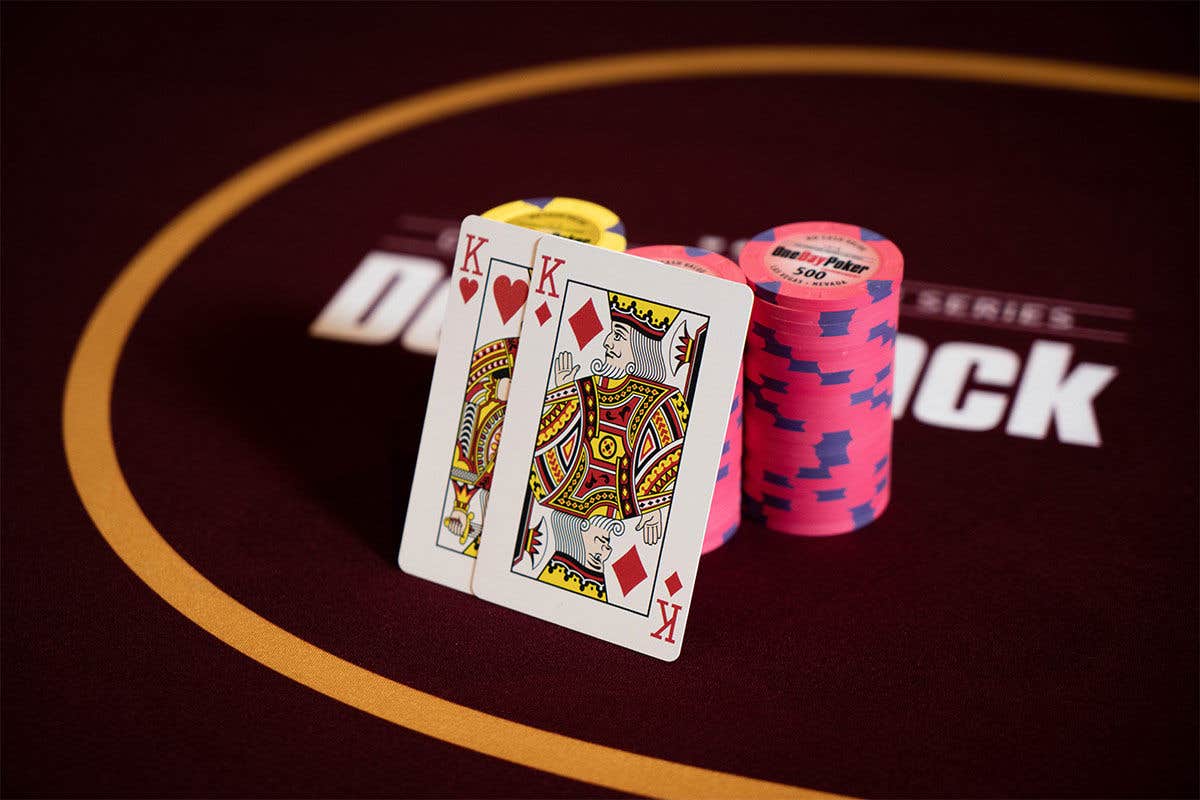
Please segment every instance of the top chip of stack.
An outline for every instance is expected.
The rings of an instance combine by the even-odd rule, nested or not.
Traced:
[[[797,319],[816,320],[824,313],[874,305],[889,296],[903,278],[903,257],[896,246],[880,234],[859,226],[830,222],[801,222],[781,226],[760,233],[747,242],[739,255],[739,263],[756,296],[768,304],[797,312]]]
[[[742,285],[746,283],[745,277],[737,265],[727,258],[704,248],[678,245],[654,245],[630,249],[628,253],[670,265],[726,279]]]
[[[892,369],[903,266],[901,251],[883,236],[858,226],[828,222],[804,222],[779,226],[755,236],[742,250],[738,262],[755,294],[744,368],[746,384],[744,484],[746,514],[773,529],[804,535],[830,535],[860,528],[880,515],[890,497]]]
[[[616,251],[624,250],[626,246],[625,229],[618,215],[606,208],[595,203],[570,197],[543,197],[512,201],[493,208],[481,215],[485,218],[532,229]]]

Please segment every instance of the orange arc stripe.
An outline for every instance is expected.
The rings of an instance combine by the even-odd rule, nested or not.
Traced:
[[[501,759],[624,792],[661,797],[835,797],[829,794],[651,758],[530,727],[443,700],[380,676],[314,646],[264,619],[216,587],[175,552],[144,515],[122,474],[111,432],[110,406],[115,373],[125,341],[146,304],[174,268],[211,233],[250,204],[312,168],[378,139],[467,111],[571,90],[659,80],[775,74],[844,74],[976,81],[1116,94],[1188,102],[1200,102],[1200,82],[1186,76],[1048,60],[922,49],[796,46],[707,48],[616,56],[517,70],[436,90],[390,103],[315,133],[248,167],[194,203],[164,228],[127,264],[90,317],[69,366],[63,401],[63,438],[68,467],[85,508],[114,551],[153,591],[208,632],[269,668],[353,707],[421,733]]]

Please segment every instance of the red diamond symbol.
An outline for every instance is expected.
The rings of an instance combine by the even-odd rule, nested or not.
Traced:
[[[590,299],[571,315],[569,322],[574,332],[581,349],[587,346],[603,329],[591,299]]]
[[[539,325],[544,325],[551,316],[552,315],[547,303],[543,302],[535,311],[535,315],[538,319]]]
[[[682,583],[676,571],[663,582],[672,597],[682,588]]]
[[[614,573],[619,583],[623,595],[627,595],[645,580],[647,575],[637,551],[636,545],[632,547],[612,564]]]

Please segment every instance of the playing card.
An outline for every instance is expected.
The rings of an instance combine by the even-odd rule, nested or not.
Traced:
[[[438,351],[398,562],[405,572],[468,592],[493,478],[493,469],[503,426],[535,246],[543,233],[470,215],[462,223],[450,281],[440,347]]]
[[[551,236],[538,242],[505,429],[472,587],[482,598],[668,661],[679,656],[751,307],[750,289],[725,280]]]

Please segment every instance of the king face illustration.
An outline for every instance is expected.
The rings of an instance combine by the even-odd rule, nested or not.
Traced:
[[[637,520],[635,528],[647,545],[657,545],[663,535],[677,477],[689,413],[684,393],[670,383],[671,375],[664,354],[664,339],[680,312],[674,308],[609,291],[607,295],[611,324],[603,341],[604,355],[591,363],[591,373],[580,377],[581,368],[568,350],[554,356],[552,389],[547,393],[541,415],[529,481],[531,498],[547,510],[555,548],[537,579],[607,603],[604,566],[613,550],[612,537],[624,534],[626,520]],[[540,530],[527,529],[524,545],[540,541]],[[524,555],[519,545],[517,559]]]
[[[450,473],[450,482],[453,493],[452,509],[443,521],[443,527],[458,537],[458,543],[465,546],[463,554],[476,557],[483,515],[490,490],[501,433],[518,341],[514,336],[493,341],[480,347],[473,353]]]

